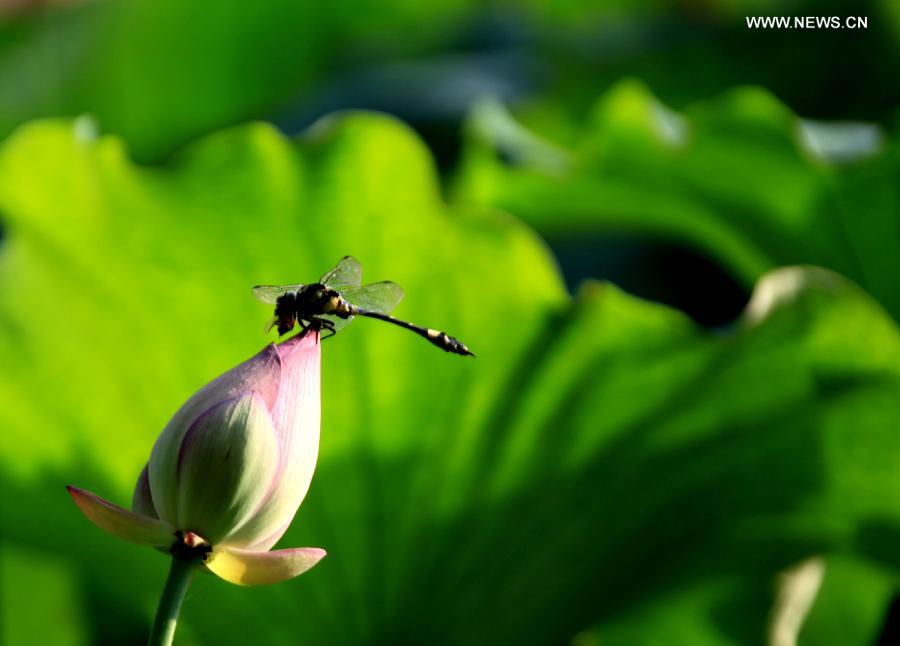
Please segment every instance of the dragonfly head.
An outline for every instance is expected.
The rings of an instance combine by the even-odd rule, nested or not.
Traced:
[[[295,327],[296,321],[295,317],[292,315],[281,315],[277,320],[278,332],[280,336],[285,334],[291,331]]]
[[[287,292],[277,299],[274,313],[279,335],[283,335],[292,330],[296,323],[296,295],[292,292]]]

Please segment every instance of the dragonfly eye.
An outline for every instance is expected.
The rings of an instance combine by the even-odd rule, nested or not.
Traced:
[[[283,316],[290,311],[291,307],[291,303],[292,299],[286,294],[279,297],[276,302],[275,311],[275,315],[279,317]]]

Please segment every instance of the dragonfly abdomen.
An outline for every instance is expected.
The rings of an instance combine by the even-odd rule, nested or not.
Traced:
[[[407,329],[426,339],[434,345],[448,352],[469,356],[476,356],[462,342],[442,331],[428,328],[421,327],[394,317],[390,315],[372,311],[355,308],[354,314],[379,319]]]

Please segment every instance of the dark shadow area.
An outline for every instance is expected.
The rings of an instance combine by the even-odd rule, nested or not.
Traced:
[[[701,254],[685,247],[640,236],[625,236],[618,234],[609,236],[589,236],[552,238],[548,241],[559,262],[569,289],[574,293],[580,283],[590,278],[610,281],[631,294],[680,309],[702,325],[709,327],[718,327],[731,323],[740,315],[750,298],[750,293],[720,266]]]
[[[881,634],[877,642],[877,646],[894,646],[900,643],[900,596],[895,594],[890,604]]]
[[[863,554],[877,562],[887,565],[896,571],[900,566],[900,556],[897,551],[897,546],[900,542],[900,529],[892,525],[888,519],[869,522],[859,529],[856,539],[856,547]],[[900,595],[895,593],[890,605],[886,610],[884,623],[877,646],[893,646],[900,643]]]

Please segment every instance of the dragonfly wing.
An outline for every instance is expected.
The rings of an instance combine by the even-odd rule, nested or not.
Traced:
[[[351,256],[344,256],[335,267],[321,277],[319,282],[327,287],[340,291],[359,287],[361,283],[362,269],[360,264],[356,259]]]
[[[260,285],[253,287],[253,294],[258,301],[269,304],[275,304],[279,297],[288,292],[296,291],[303,287],[303,284],[295,284],[291,285]]]
[[[390,280],[366,285],[355,289],[349,289],[340,293],[348,301],[361,309],[389,315],[397,306],[404,297],[404,290],[397,284]]]

